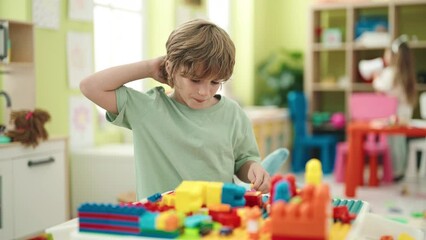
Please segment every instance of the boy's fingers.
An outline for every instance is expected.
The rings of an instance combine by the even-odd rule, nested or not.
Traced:
[[[260,191],[263,193],[269,193],[270,191],[270,182],[269,180],[265,178],[265,180],[262,185]]]
[[[262,184],[264,180],[265,175],[261,175],[260,177],[256,177],[253,183],[254,189],[258,190]]]
[[[269,175],[263,174],[261,177],[257,178],[255,182],[253,184],[253,188],[258,191],[262,191],[260,192],[265,193],[269,192],[269,187],[270,183],[268,179],[269,179],[268,176]]]

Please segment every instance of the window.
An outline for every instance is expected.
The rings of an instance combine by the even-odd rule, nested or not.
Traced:
[[[106,68],[114,66],[138,61],[143,59],[144,33],[143,14],[143,0],[94,0],[94,44],[95,66],[95,71],[99,71]],[[141,81],[135,81],[125,85],[142,91],[142,85]]]
[[[213,22],[224,29],[226,31],[230,34],[229,29],[229,24],[230,24],[229,20],[230,16],[229,17],[230,9],[230,2],[227,0],[208,0],[207,3],[208,18]]]
[[[208,19],[216,24],[228,32],[229,35],[231,35],[229,29],[230,20],[229,22],[230,15],[229,17],[230,9],[230,2],[227,0],[207,0],[207,11]],[[219,89],[218,94],[225,95],[232,95],[230,92],[230,88],[229,83],[224,83],[222,87]]]

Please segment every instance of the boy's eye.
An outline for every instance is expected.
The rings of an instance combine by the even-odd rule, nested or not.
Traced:
[[[195,83],[199,83],[201,81],[199,80],[191,79],[191,81]]]
[[[214,85],[218,85],[222,83],[221,82],[215,81],[210,82]]]

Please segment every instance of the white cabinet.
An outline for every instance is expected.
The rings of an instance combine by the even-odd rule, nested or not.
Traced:
[[[12,172],[13,166],[11,161],[0,161],[0,239],[12,239],[13,235],[13,208],[12,208],[13,196],[7,193],[12,193],[12,177],[13,179]]]
[[[66,141],[63,139],[54,139],[42,143],[35,148],[26,148],[19,144],[15,143],[4,145],[0,145],[0,175],[1,179],[0,183],[1,209],[1,222],[0,239],[13,239],[26,237],[40,232],[49,227],[68,220],[69,218],[69,203],[68,170],[65,152]]]
[[[71,168],[72,216],[76,218],[77,209],[82,203],[89,202],[117,203],[117,196],[123,193],[136,190],[135,169],[133,150],[133,144],[111,144],[97,147],[79,150],[71,153]]]

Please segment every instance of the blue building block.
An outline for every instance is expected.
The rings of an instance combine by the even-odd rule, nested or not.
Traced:
[[[228,204],[232,206],[233,207],[240,207],[245,206],[245,200],[244,196],[246,191],[244,187],[236,185],[237,184],[228,183],[224,183],[222,190],[221,202],[224,204]]]
[[[156,193],[152,195],[147,198],[148,201],[151,202],[156,202],[162,199],[162,195],[160,193]]]
[[[192,228],[197,227],[203,222],[210,222],[212,221],[212,217],[209,215],[202,215],[199,214],[195,215],[189,216],[185,218],[184,226],[188,228]]]
[[[273,202],[274,202],[278,200],[282,200],[286,202],[289,202],[291,198],[290,184],[289,183],[287,180],[282,180],[278,182],[274,185],[275,189]]]
[[[147,212],[141,217],[140,222],[140,228],[144,230],[148,229],[152,229],[152,230],[156,229],[156,220],[159,214],[160,213]]]

